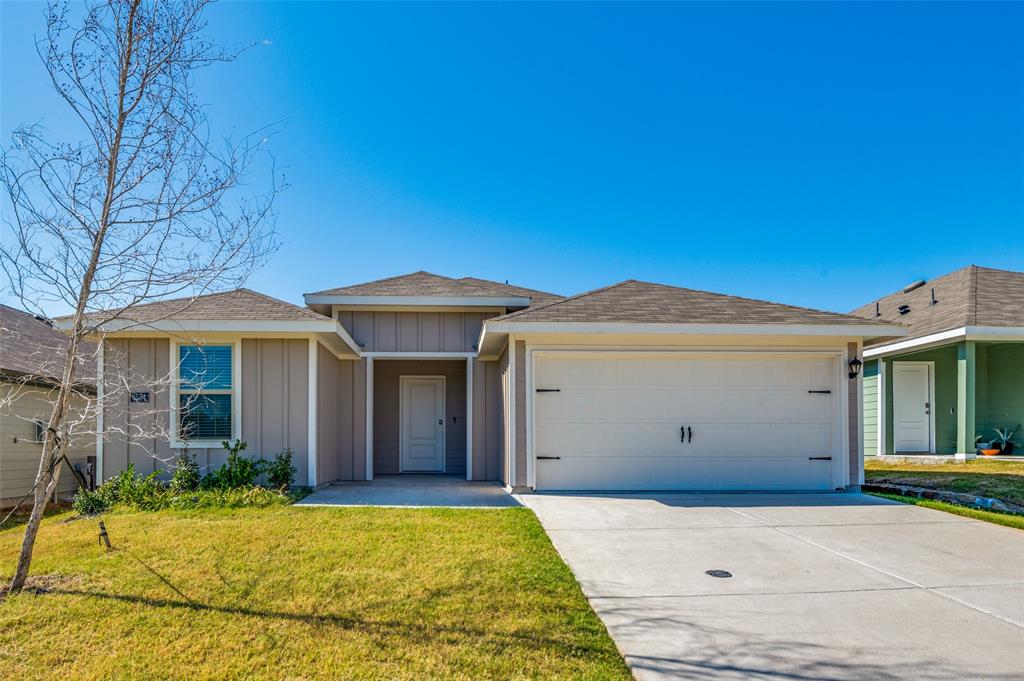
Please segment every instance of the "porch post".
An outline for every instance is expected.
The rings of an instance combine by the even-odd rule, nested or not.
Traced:
[[[958,342],[957,349],[957,458],[972,459],[976,457],[975,439],[976,427],[975,419],[976,381],[976,352],[975,341],[964,341]]]
[[[474,378],[473,374],[474,364],[474,357],[466,357],[466,448],[466,478],[469,482],[473,480],[473,459],[474,415],[473,411],[474,401]]]
[[[365,393],[366,397],[365,416],[365,479],[369,481],[373,480],[373,433],[374,399],[373,391],[374,383],[373,373],[374,367],[374,357],[366,357],[367,364],[366,369],[366,388]]]

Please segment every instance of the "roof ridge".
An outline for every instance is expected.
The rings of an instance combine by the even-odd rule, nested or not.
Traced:
[[[556,305],[573,301],[594,294],[615,288],[636,281],[635,279],[629,279],[617,283],[583,292],[571,296],[547,303],[523,309],[494,318],[487,321],[494,321],[507,319],[549,308]]]

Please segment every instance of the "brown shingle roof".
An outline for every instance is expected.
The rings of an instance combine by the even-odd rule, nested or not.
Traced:
[[[527,297],[537,300],[543,299],[547,301],[558,298],[557,295],[487,280],[468,277],[457,279],[422,271],[358,284],[319,291],[307,295],[393,296],[480,297],[508,296]]]
[[[243,288],[225,292],[203,295],[195,297],[175,299],[137,305],[123,312],[113,311],[103,311],[90,314],[90,320],[96,322],[112,318],[139,323],[153,322],[167,319],[219,321],[323,321],[330,318],[310,310],[248,289]]]
[[[934,279],[911,291],[891,294],[853,310],[851,314],[863,318],[899,324],[908,328],[908,339],[967,326],[1024,327],[1024,273],[987,268],[971,265]],[[908,306],[909,312],[900,315],[899,308],[904,305]],[[936,303],[932,303],[933,291]]]
[[[4,305],[0,305],[0,372],[10,378],[36,380],[47,382],[59,381],[63,373],[69,339],[64,333],[26,312]],[[79,361],[75,374],[77,384],[95,385],[95,344],[82,342],[79,347],[78,357]]]
[[[863,325],[865,320],[846,315],[727,295],[634,280],[628,280],[618,284],[577,295],[546,305],[511,313],[495,320],[518,322],[582,322],[637,323],[727,324],[832,324]]]

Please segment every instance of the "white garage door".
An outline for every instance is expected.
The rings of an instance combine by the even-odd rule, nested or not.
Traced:
[[[615,358],[612,354],[559,356],[555,353],[536,357],[534,383],[534,443],[536,488],[550,490],[827,490],[837,487],[837,417],[834,357],[817,355],[713,354]]]

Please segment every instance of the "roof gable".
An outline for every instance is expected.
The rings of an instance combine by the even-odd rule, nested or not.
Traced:
[[[841,314],[715,293],[634,280],[628,280],[617,284],[503,316],[495,320],[515,322],[653,323],[672,324],[783,324],[864,325],[863,319]]]
[[[907,292],[899,291],[855,309],[851,314],[863,318],[899,324],[908,328],[908,339],[968,326],[1024,327],[1024,273],[982,267],[971,265],[934,279],[917,288]],[[905,305],[904,314],[899,311]]]
[[[413,273],[386,278],[358,284],[320,291],[306,295],[391,296],[488,297],[496,294],[470,282],[450,278],[424,271],[419,271]],[[502,293],[508,296],[508,291]]]

